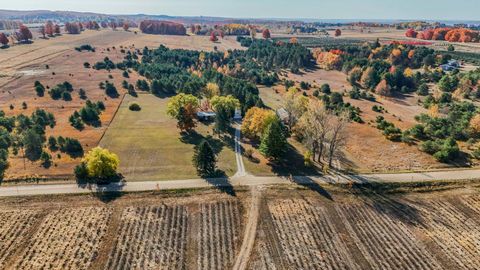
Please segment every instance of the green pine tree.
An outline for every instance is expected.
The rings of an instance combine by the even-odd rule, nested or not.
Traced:
[[[228,130],[228,128],[230,125],[230,119],[229,112],[224,108],[220,106],[217,111],[216,113],[215,124],[214,128],[215,132],[219,134],[224,133]]]
[[[264,155],[269,158],[277,159],[281,157],[285,152],[287,145],[287,141],[280,121],[278,118],[272,122],[266,129],[263,134],[261,140],[260,148],[260,152]]]
[[[205,177],[213,176],[215,172],[216,168],[216,157],[214,152],[208,141],[204,140],[196,147],[194,155],[193,162],[200,176]]]

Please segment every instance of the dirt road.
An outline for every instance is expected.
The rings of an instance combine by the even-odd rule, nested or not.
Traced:
[[[251,189],[252,194],[251,199],[251,204],[248,219],[240,252],[237,257],[233,270],[242,270],[247,269],[247,267],[251,253],[253,249],[256,237],[259,215],[260,206],[261,198],[261,187],[253,186]]]

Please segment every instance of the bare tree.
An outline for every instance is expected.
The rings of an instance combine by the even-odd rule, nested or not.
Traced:
[[[328,147],[328,161],[329,167],[332,167],[333,160],[335,156],[338,156],[338,154],[344,146],[347,138],[347,134],[346,129],[348,122],[348,116],[345,114],[343,114],[338,117],[333,117],[329,123],[329,131],[327,135]]]
[[[287,124],[290,131],[294,130],[293,129],[297,124],[299,120],[306,111],[307,111],[309,99],[306,97],[302,95],[296,95],[296,93],[290,93],[290,90],[285,96],[285,101],[284,108],[285,110],[288,114]]]
[[[325,146],[327,142],[327,135],[329,132],[331,127],[332,115],[328,112],[320,101],[312,100],[309,105],[307,110],[301,118],[298,124],[298,129],[299,133],[303,136],[304,140],[307,145],[311,150],[314,155],[314,161],[315,159],[315,155],[317,156],[316,161],[321,162],[324,152]]]

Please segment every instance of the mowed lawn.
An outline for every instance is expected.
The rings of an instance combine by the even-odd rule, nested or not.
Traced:
[[[213,124],[209,126],[199,123],[196,129],[198,134],[191,136],[182,136],[176,126],[176,121],[167,116],[166,109],[169,98],[159,98],[149,94],[139,94],[139,97],[126,96],[119,109],[112,123],[100,143],[101,146],[117,154],[120,159],[120,172],[125,176],[127,181],[143,181],[188,179],[199,178],[192,162],[194,148],[201,140],[209,135],[213,135],[212,130]],[[213,147],[218,153],[218,160],[217,167],[227,175],[232,176],[236,171],[235,153],[232,146],[214,136],[211,140]],[[129,111],[129,105],[135,102],[141,106],[141,112]]]

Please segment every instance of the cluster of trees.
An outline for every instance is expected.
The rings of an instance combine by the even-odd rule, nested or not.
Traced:
[[[48,92],[52,99],[57,100],[62,99],[66,101],[71,101],[72,99],[71,92],[73,91],[73,87],[69,82],[65,81],[65,82],[56,86],[52,88]],[[35,91],[36,89],[38,95],[40,88],[44,87],[40,84],[35,83]]]
[[[116,68],[117,67],[116,64],[107,57],[106,57],[101,61],[97,62],[93,67],[95,69],[100,70],[105,69],[109,71]]]
[[[59,25],[54,23],[50,21],[47,21],[44,25],[39,28],[40,35],[41,33],[44,38],[47,36],[49,37],[53,37],[61,34],[61,30]]]
[[[46,112],[45,110],[37,109],[29,116],[21,114],[14,117],[7,117],[3,111],[0,111],[0,179],[3,179],[4,174],[8,167],[8,157],[11,150],[14,155],[22,154],[23,158],[33,161],[37,161],[41,159],[48,159],[48,155],[44,150],[44,145],[46,141],[46,137],[45,135],[47,127],[53,128],[56,123],[53,114]]]
[[[141,63],[138,62],[132,54],[127,54],[122,66],[136,70],[141,75],[147,78],[151,82],[148,88],[154,95],[170,95],[180,93],[191,94],[198,97],[202,96],[202,90],[206,87],[209,82],[218,85],[220,90],[220,95],[231,95],[240,101],[243,112],[255,105],[261,105],[261,101],[258,95],[258,90],[256,86],[245,79],[244,73],[228,72],[219,72],[218,66],[226,66],[228,61],[234,61],[224,57],[224,53],[216,52],[207,53],[195,51],[183,50],[171,50],[163,46],[155,50],[144,49]]]
[[[310,150],[305,156],[307,158],[313,158],[314,161],[321,162],[325,160],[330,167],[331,167],[336,156],[338,155],[345,143],[347,134],[346,129],[349,117],[346,113],[342,113],[338,114],[330,109],[319,101],[314,99],[308,100],[304,99],[301,95],[290,93],[287,97],[285,108],[289,115],[289,127],[292,134]]]
[[[262,154],[268,158],[277,159],[281,158],[286,152],[288,144],[286,138],[287,135],[286,130],[280,120],[274,112],[270,110],[256,107],[253,107],[247,111],[242,124],[242,134],[251,140],[260,140],[260,145],[259,149]]]
[[[408,29],[405,34],[408,37],[413,38],[417,38],[427,40],[443,40],[451,42],[480,42],[479,36],[479,32],[464,28],[436,28],[434,29],[428,29],[421,32],[418,32],[413,29]]]
[[[388,96],[396,92],[406,93],[416,91],[421,84],[431,79],[429,73],[413,72],[413,69],[417,69],[421,67],[431,67],[449,60],[445,57],[436,57],[434,50],[423,47],[417,47],[410,45],[391,44],[382,46],[377,42],[362,46],[335,46],[331,49],[325,48],[318,50],[314,50],[314,56],[319,64],[325,68],[338,70],[347,73],[349,82],[354,86],[375,91],[378,95]]]
[[[78,22],[67,22],[64,27],[65,31],[66,32],[70,34],[80,34],[84,29],[84,27],[82,23]]]
[[[112,98],[116,98],[119,97],[119,94],[114,84],[108,81],[104,81],[106,82],[101,82],[99,85],[100,89],[101,89],[105,90],[105,94],[110,97]]]
[[[181,24],[172,22],[155,20],[145,20],[140,23],[139,29],[144,33],[150,34],[173,35],[186,35],[186,31],[185,27]]]
[[[87,100],[85,105],[80,111],[76,111],[69,117],[69,121],[72,126],[78,130],[84,130],[85,124],[96,127],[101,126],[100,115],[105,109],[105,104],[101,101],[94,103],[89,100]]]
[[[82,146],[80,142],[76,139],[68,137],[59,136],[59,137],[50,136],[48,139],[48,148],[51,152],[55,152],[59,151],[68,155],[73,158],[75,158],[83,156],[84,151]]]
[[[446,115],[442,116],[438,113],[422,114],[416,117],[418,124],[408,131],[416,139],[422,141],[421,150],[433,155],[440,161],[447,162],[457,157],[459,153],[457,141],[467,141],[470,139],[478,137],[480,130],[474,119],[478,119],[478,109],[473,103],[467,102],[454,102],[443,105],[445,110],[447,111]]]
[[[27,26],[23,25],[21,25],[18,31],[19,32],[15,32],[15,36],[17,40],[23,42],[27,42],[33,38],[33,36],[30,30]]]
[[[252,28],[248,25],[242,24],[226,24],[221,27],[222,30],[226,35],[243,36],[247,35],[246,36],[250,35],[251,29]]]

